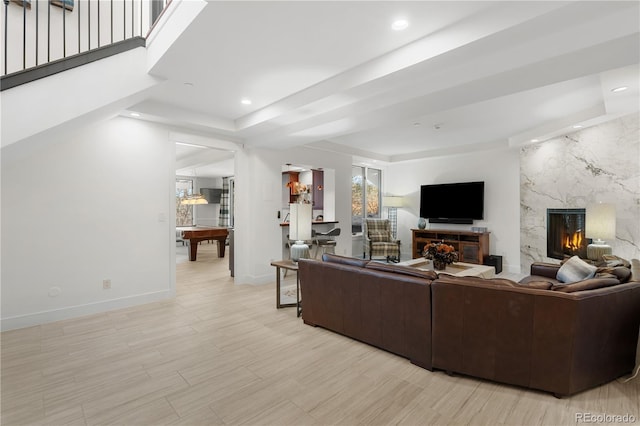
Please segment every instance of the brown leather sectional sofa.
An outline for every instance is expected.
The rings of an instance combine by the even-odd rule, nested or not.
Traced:
[[[553,271],[558,265],[534,264],[532,272],[546,274],[529,277],[520,283],[502,279],[485,279],[424,272],[410,268],[325,254],[323,262],[301,259],[299,268],[303,307],[302,317],[305,323],[331,330],[408,358],[413,363],[427,369],[438,369],[550,392],[558,396],[570,395],[599,385],[631,372],[634,368],[640,323],[640,261],[633,260],[633,272],[627,283],[612,285],[613,281],[607,281],[604,287],[571,292],[533,288],[546,280],[553,286]]]
[[[299,260],[299,273],[303,304],[302,317],[306,324],[325,328],[389,351],[407,358],[413,363],[427,369],[431,370],[431,318],[430,314],[431,298],[430,285],[431,279],[436,277],[435,273],[425,275],[421,273],[408,275],[387,271],[384,264],[333,255],[324,254],[323,262],[303,259]]]

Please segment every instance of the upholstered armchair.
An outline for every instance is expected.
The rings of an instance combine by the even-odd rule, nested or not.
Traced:
[[[400,241],[393,238],[391,231],[390,221],[387,219],[366,218],[364,224],[364,244],[365,258],[368,254],[369,259],[376,257],[384,257],[389,261],[400,262]]]

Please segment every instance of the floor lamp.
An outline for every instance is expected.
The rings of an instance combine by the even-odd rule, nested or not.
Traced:
[[[309,258],[309,248],[305,241],[311,239],[312,235],[312,208],[310,203],[292,203],[290,206],[290,239],[296,242],[290,246],[291,261],[296,262],[301,258]]]
[[[397,208],[403,206],[403,197],[397,196],[383,196],[383,205],[388,208],[388,217],[390,222],[393,239],[397,239]]]

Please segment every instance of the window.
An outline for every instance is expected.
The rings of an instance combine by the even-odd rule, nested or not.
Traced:
[[[176,179],[176,226],[193,226],[193,205],[183,205],[180,203],[181,199],[187,195],[193,195],[193,180],[187,179]]]
[[[381,182],[381,170],[358,166],[352,166],[352,233],[362,232],[362,225],[364,217],[377,218],[381,217],[381,194],[380,190]]]

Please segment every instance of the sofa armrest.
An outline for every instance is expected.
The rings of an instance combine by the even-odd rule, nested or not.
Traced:
[[[542,262],[535,262],[531,264],[530,275],[542,276],[555,279],[558,271],[561,265],[557,264],[548,263]]]
[[[432,283],[432,351],[433,367],[506,383],[547,391],[559,395],[570,395],[605,383],[633,371],[640,321],[640,283],[631,283],[568,294],[553,291],[513,287],[498,287],[488,284],[441,283],[437,280]]]

